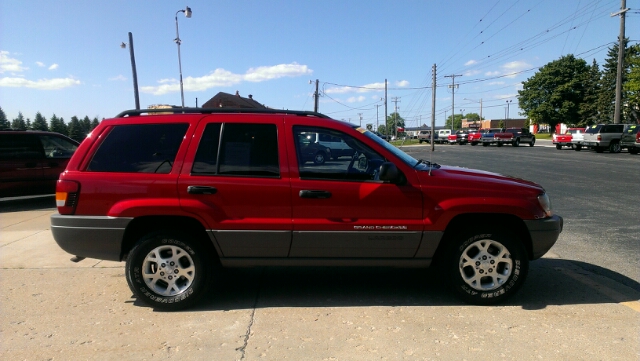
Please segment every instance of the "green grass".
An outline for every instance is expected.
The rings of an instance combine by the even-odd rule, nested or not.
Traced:
[[[539,134],[535,134],[536,139],[542,139],[551,140],[552,138],[551,134],[549,133],[537,133]]]

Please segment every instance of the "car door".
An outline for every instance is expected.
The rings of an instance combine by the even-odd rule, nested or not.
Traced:
[[[287,161],[284,146],[280,147],[283,122],[281,117],[240,114],[234,114],[227,116],[205,117],[197,126],[195,138],[187,154],[178,183],[181,208],[200,217],[207,226],[208,231],[215,239],[220,251],[224,257],[287,257],[291,241],[291,203]]]
[[[293,238],[289,257],[350,258],[413,258],[420,243],[423,228],[422,195],[418,187],[412,184],[398,185],[376,180],[381,165],[387,159],[351,135],[325,128],[301,125],[292,127],[292,133],[287,139],[299,139],[301,133],[312,132],[330,135],[341,139],[356,151],[353,157],[332,160],[320,165],[298,162],[297,172],[292,172],[291,193],[293,216]],[[300,146],[294,142],[295,153],[299,153]]]
[[[42,146],[39,142],[36,135],[25,132],[7,132],[0,135],[0,197],[11,197],[40,194],[46,191],[46,185],[43,179],[43,168],[42,164],[44,157]]]

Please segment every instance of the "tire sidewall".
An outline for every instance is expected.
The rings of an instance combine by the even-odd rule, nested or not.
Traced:
[[[190,306],[198,300],[206,290],[206,288],[210,274],[210,268],[203,259],[204,255],[202,249],[197,242],[189,241],[189,237],[184,235],[168,232],[158,232],[145,237],[132,249],[127,258],[125,269],[126,278],[131,290],[138,299],[151,306],[158,309],[169,310],[177,310]],[[189,255],[194,263],[195,271],[195,275],[193,281],[189,287],[180,294],[172,296],[164,296],[156,293],[147,286],[142,277],[142,269],[144,261],[149,252],[158,247],[166,245],[170,245],[179,247]]]
[[[514,236],[508,233],[490,232],[484,233],[476,233],[460,237],[461,241],[450,250],[447,264],[446,266],[449,277],[448,281],[453,289],[464,301],[472,304],[481,305],[495,304],[501,302],[510,297],[521,287],[525,280],[528,273],[528,258],[525,250],[521,242]],[[507,248],[513,261],[513,270],[507,281],[501,286],[495,289],[487,291],[476,290],[467,284],[463,279],[460,273],[459,264],[462,254],[468,246],[481,239],[486,239],[498,242]]]

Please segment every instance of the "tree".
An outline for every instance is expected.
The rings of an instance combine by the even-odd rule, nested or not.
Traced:
[[[548,124],[552,132],[558,123],[576,123],[580,118],[580,106],[584,101],[585,91],[583,81],[590,70],[585,60],[575,58],[573,55],[566,55],[555,61],[551,62],[540,68],[537,73],[523,83],[523,89],[518,91],[519,106],[524,112],[523,114],[532,119],[535,124]]]
[[[445,127],[451,130],[451,126],[452,116],[453,118],[454,129],[459,129],[463,126],[462,125],[463,114],[456,114],[448,117],[445,122]]]
[[[98,126],[100,122],[97,117],[93,117],[95,118],[92,120],[90,129],[92,130],[94,129]]]
[[[50,124],[49,131],[54,132],[62,134],[67,135],[67,128],[62,118],[58,118],[54,113],[50,120]]]
[[[6,115],[0,106],[0,129],[9,129],[11,124],[10,123],[6,117]]]
[[[640,43],[630,47],[630,53],[628,59],[629,72],[627,77],[627,81],[622,85],[626,93],[628,102],[629,116],[630,120],[635,123],[640,123],[640,47]]]
[[[68,129],[68,136],[73,139],[79,142],[80,142],[85,138],[86,134],[84,134],[81,122],[76,116],[73,116],[69,124]]]
[[[600,91],[600,72],[599,67],[595,59],[594,59],[588,71],[585,75],[584,84],[585,91],[583,101],[580,105],[578,111],[579,115],[579,119],[575,122],[568,124],[575,126],[588,126],[597,123],[600,118],[600,115],[598,107],[598,99]]]
[[[394,113],[389,114],[386,120],[386,129],[390,131],[386,134],[390,134],[395,135],[396,133],[395,128],[396,130],[396,126],[399,128],[404,128],[405,126],[405,120],[396,112],[392,112]]]
[[[82,122],[82,129],[85,136],[89,134],[91,130],[91,121],[89,117],[87,116],[86,116],[82,119],[81,124]]]
[[[18,117],[12,120],[11,127],[12,128],[15,130],[26,130],[27,128],[27,126],[24,118],[21,112],[19,112]]]
[[[618,55],[618,45],[616,42],[608,51],[602,71],[599,85],[598,104],[599,117],[598,122],[603,123],[612,122],[614,117],[615,103],[615,93],[617,77]],[[638,46],[627,47],[628,39],[624,39],[625,52],[622,75],[622,81],[623,87],[621,95],[621,123],[629,122],[628,116],[632,113],[628,99],[630,95],[624,85],[627,81],[630,70],[630,63],[635,55],[633,55],[638,53]]]
[[[46,119],[40,112],[37,112],[34,121],[31,126],[32,131],[33,130],[48,131],[49,129]]]

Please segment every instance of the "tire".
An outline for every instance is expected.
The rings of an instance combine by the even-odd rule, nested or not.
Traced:
[[[612,153],[620,153],[622,149],[620,143],[618,142],[611,142],[609,148],[609,152]]]
[[[321,152],[317,152],[313,160],[314,164],[319,165],[321,165],[325,163],[326,159],[326,157],[324,153],[320,151]]]
[[[535,138],[534,138],[530,141],[529,146],[532,147],[535,145]]]
[[[582,147],[582,145],[580,144],[576,144],[574,149],[576,150],[574,151],[581,151]]]
[[[559,144],[556,144],[556,148],[557,150],[561,150],[562,148],[563,147]]]
[[[448,255],[445,266],[450,285],[463,301],[477,305],[487,305],[502,302],[513,295],[521,287],[525,280],[528,272],[528,256],[520,239],[508,232],[471,232],[458,238]]]
[[[471,144],[470,142],[471,146],[475,146],[479,143],[475,142],[471,142]]]
[[[629,148],[628,152],[631,154],[638,154],[639,150],[640,149],[634,148]]]
[[[489,143],[483,143],[481,144],[485,147],[489,146]]]
[[[497,144],[498,147],[502,147],[503,145],[503,143],[499,142]]]
[[[518,138],[516,138],[512,144],[512,146],[517,147],[520,145],[520,139]]]
[[[197,302],[207,290],[212,268],[210,260],[205,259],[208,255],[198,238],[185,233],[166,231],[158,231],[150,234],[142,238],[130,252],[126,260],[125,271],[127,281],[131,290],[139,300],[158,310],[173,311],[187,308]]]

